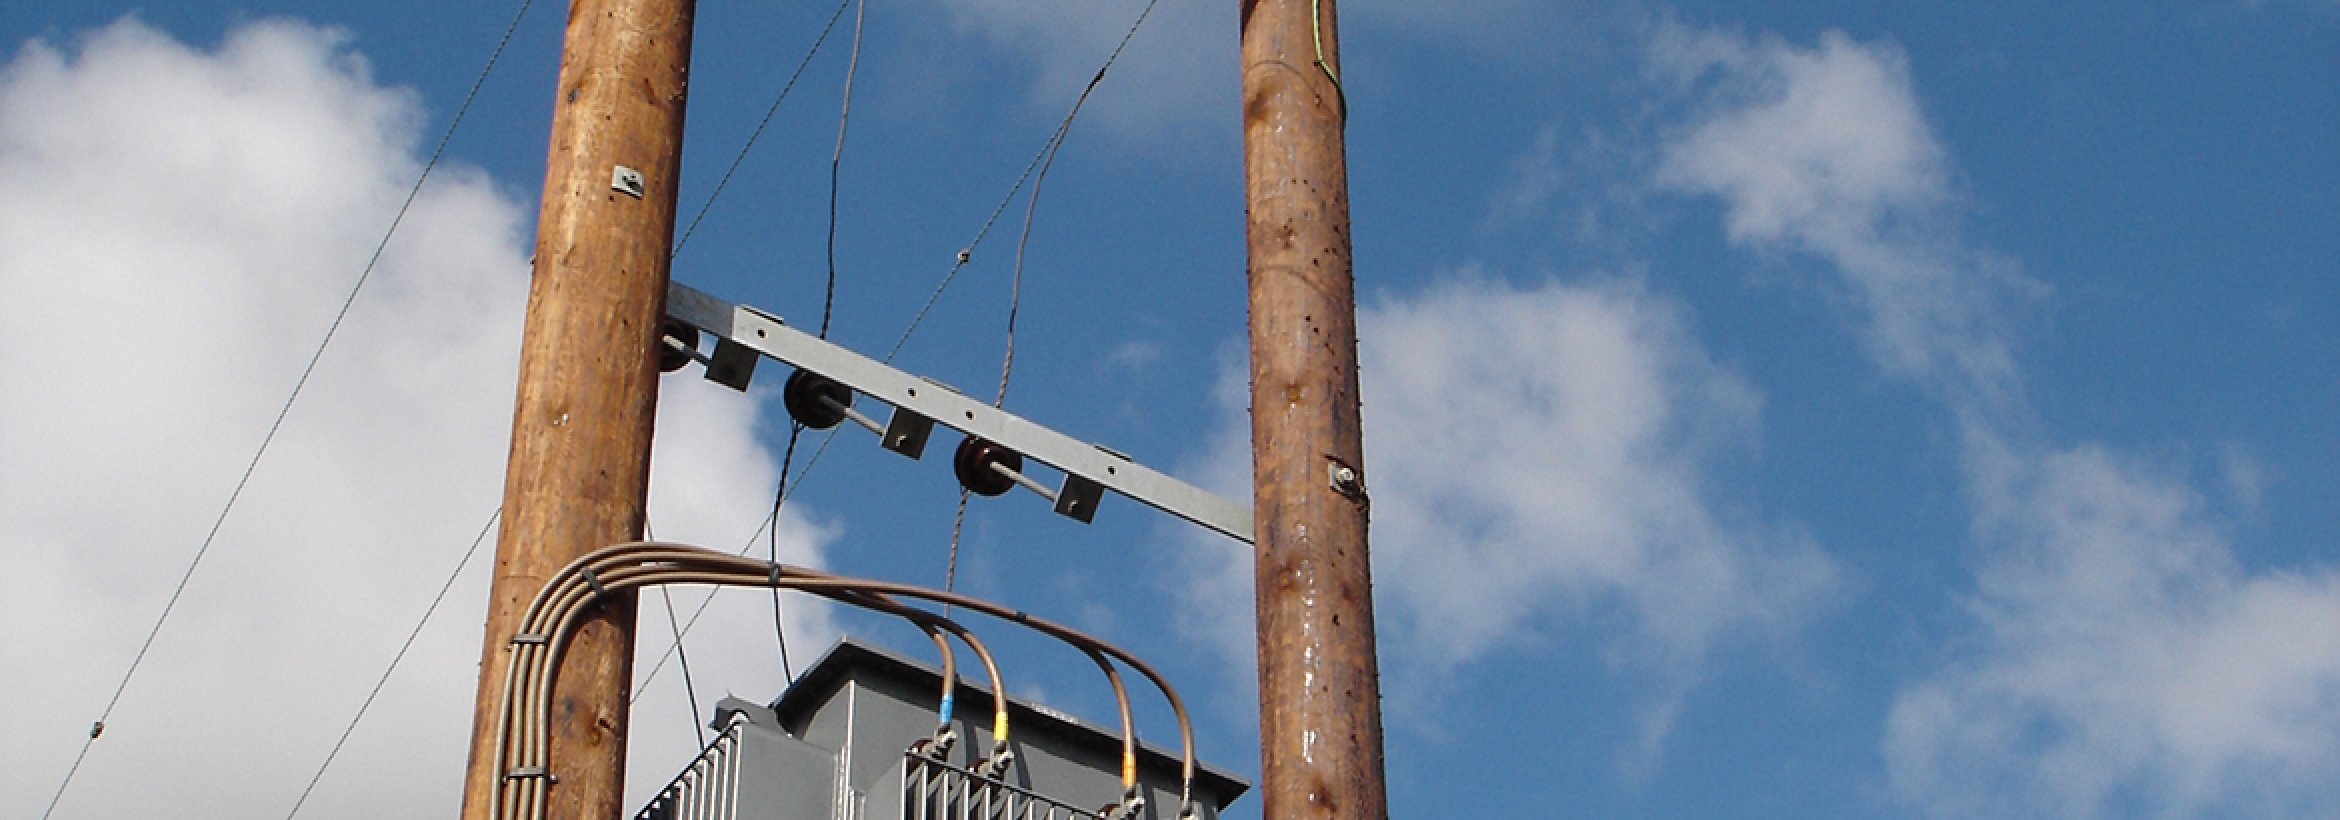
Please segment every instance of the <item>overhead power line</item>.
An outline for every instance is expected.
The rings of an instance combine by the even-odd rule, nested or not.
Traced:
[[[458,562],[360,705],[286,816],[286,820],[293,820],[317,786],[423,630],[494,527],[502,511],[499,506],[488,518]]]
[[[364,287],[381,260],[389,244],[501,56],[533,0],[522,0],[391,222],[348,293],[242,473],[148,633],[41,816],[45,820],[52,815],[143,662],[251,478]]]
[[[1064,119],[1036,157],[1039,172],[1032,178],[1032,190],[1015,255],[1007,316],[1002,369],[994,406],[1002,407],[1009,387],[1015,351],[1015,329],[1020,306],[1020,287],[1024,269],[1025,253],[1045,178],[1075,119],[1089,97],[1121,55],[1132,38],[1150,14],[1157,0],[1150,0],[1104,63],[1087,84]],[[970,493],[962,486],[957,503],[950,539],[944,590],[953,592],[962,531]],[[946,603],[944,611],[947,617],[950,610]],[[1015,195],[1011,189],[1009,200]]]
[[[842,0],[816,39],[739,150],[670,252],[670,257],[678,253],[691,237],[769,124],[779,108],[835,26],[844,11],[853,0]]]
[[[1045,165],[1051,162],[1054,154],[1086,100],[1116,63],[1159,1],[1150,0],[1085,87],[1073,107],[1059,126],[1035,153],[968,243],[958,253],[954,263],[946,272],[881,361],[891,364],[961,270],[971,261],[973,252],[990,233],[1000,218],[1028,181],[1033,181],[1036,172],[1045,175]],[[791,439],[784,457],[781,477],[775,495],[777,499],[771,511],[739,553],[743,555],[758,541],[769,536],[771,560],[777,561],[777,532],[779,512],[786,499],[794,496],[789,470],[800,429],[792,426]],[[836,429],[831,429],[801,469],[793,474],[798,487],[819,461],[836,434]],[[711,604],[715,592],[711,589],[702,599],[691,616],[683,622],[680,632],[686,636]],[[962,496],[960,512],[953,528],[951,565],[946,569],[946,591],[954,580],[959,523],[963,518],[965,500]],[[642,689],[660,673],[679,645],[679,640],[669,646],[642,681]],[[1004,362],[1001,395],[1003,401],[1007,372],[1012,363],[1013,309],[1011,305],[1008,363]],[[834,195],[832,191],[831,260],[832,264],[831,290],[834,286],[833,272]],[[1017,277],[1020,282],[1022,246],[1019,242]],[[841,4],[831,19],[832,27],[845,6]],[[844,122],[841,114],[839,151],[841,155]],[[1025,233],[1028,239],[1031,214],[1028,210]],[[825,304],[823,328],[828,324],[828,310]],[[784,673],[786,665],[785,643],[782,637]],[[858,15],[856,41],[858,45],[860,21]],[[832,186],[835,186],[835,165],[833,160]],[[847,109],[851,91],[847,90]],[[946,602],[946,615],[950,606]]]

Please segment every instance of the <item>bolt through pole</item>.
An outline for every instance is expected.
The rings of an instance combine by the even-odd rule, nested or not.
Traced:
[[[572,0],[569,9],[522,349],[510,455],[462,808],[464,820],[488,819],[495,778],[496,717],[514,628],[545,581],[574,558],[602,547],[642,537],[669,259],[674,223],[694,0]],[[551,818],[621,818],[635,611],[633,592],[612,596],[577,631],[559,666],[551,740]]]
[[[1367,534],[1345,154],[1334,0],[1240,0],[1249,297],[1263,815],[1270,820],[1298,819],[1386,820],[1383,753]]]

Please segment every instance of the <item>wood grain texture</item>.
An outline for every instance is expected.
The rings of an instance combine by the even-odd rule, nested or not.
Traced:
[[[1243,0],[1241,57],[1247,212],[1256,542],[1256,594],[1261,708],[1262,794],[1265,818],[1337,818],[1379,820],[1386,817],[1377,665],[1367,542],[1368,505],[1364,485],[1342,101],[1331,75],[1339,72],[1333,0]],[[1355,472],[1358,491],[1336,491],[1330,476],[1342,467]],[[1319,67],[1312,16],[1320,13],[1324,67]]]
[[[523,342],[508,470],[463,805],[465,820],[487,820],[494,779],[493,738],[513,629],[546,579],[579,555],[642,535],[658,375],[653,354],[667,287],[684,117],[694,0],[577,0],[570,5]],[[552,818],[618,818],[628,812],[621,803],[636,602],[628,592],[605,605],[582,626],[559,665],[550,751],[554,781],[548,807]],[[620,164],[641,171],[646,183],[640,199],[612,189],[612,169]]]

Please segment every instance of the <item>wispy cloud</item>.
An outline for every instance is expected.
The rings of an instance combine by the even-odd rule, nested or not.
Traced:
[[[1662,187],[1720,197],[1730,238],[1751,246],[1814,254],[1830,262],[1862,308],[1868,345],[1886,369],[1924,384],[1958,390],[1960,402],[1997,404],[2011,391],[2014,367],[2004,305],[2022,291],[2037,288],[2005,261],[1963,245],[1956,233],[1956,203],[1947,155],[1925,121],[1910,87],[1906,61],[1893,47],[1858,45],[1840,33],[1826,33],[1814,49],[1799,49],[1773,37],[1755,41],[1731,34],[1668,26],[1652,41],[1652,74],[1701,100],[1693,122],[1667,140],[1655,178]]]
[[[1981,570],[1967,602],[1973,632],[1938,670],[1903,689],[1892,710],[1883,747],[1895,795],[1931,815],[1959,817],[2149,815],[2328,816],[2340,800],[2340,737],[2327,730],[2340,716],[2340,656],[2327,626],[2340,609],[2340,579],[2325,569],[2251,573],[2238,566],[2209,506],[2178,472],[2095,443],[2050,444],[2024,396],[2010,316],[2040,291],[2005,260],[1962,241],[1949,154],[1924,120],[1904,59],[1894,47],[1827,33],[1812,47],[1676,26],[1654,39],[1652,73],[1692,99],[1692,114],[1666,144],[1656,184],[1720,200],[1729,237],[1753,250],[1818,258],[1859,306],[1856,320],[1879,366],[1941,398],[1961,440]]]
[[[2155,815],[2328,816],[2340,801],[2329,783],[2340,766],[2340,741],[2330,729],[2340,717],[2340,581],[2327,571],[2244,573],[2197,492],[2161,468],[2094,445],[2084,446],[2023,457],[1997,451],[1978,456],[1980,521],[1993,549],[1969,606],[1985,649],[1906,689],[1891,710],[1884,752],[1897,788],[1936,815],[2096,817],[2125,804],[2156,807]]]
[[[375,85],[337,33],[279,21],[241,25],[213,51],[194,50],[132,20],[91,33],[64,48],[30,43],[0,71],[0,176],[28,193],[0,203],[0,301],[12,306],[0,335],[0,425],[11,431],[0,467],[0,558],[0,665],[11,672],[0,721],[0,789],[16,814],[37,810],[55,787],[418,168],[415,96]],[[242,817],[286,808],[499,498],[524,297],[527,214],[478,171],[443,165],[420,199],[60,807],[60,816]],[[383,817],[452,810],[461,776],[490,560],[480,555],[305,810],[314,816]],[[677,378],[664,398],[652,514],[664,533],[720,540],[743,539],[766,504],[773,464],[754,439],[754,403]],[[708,637],[705,656],[772,657],[769,630]],[[643,720],[634,742],[665,760],[690,732],[681,720]],[[792,519],[781,542],[784,558],[818,562],[814,529]],[[828,632],[822,610],[799,606],[798,635]],[[653,692],[644,709],[681,711],[679,689]],[[638,766],[638,783],[671,774]]]
[[[1102,126],[1119,138],[1149,145],[1168,145],[1198,137],[1234,138],[1235,130],[1203,127],[1208,122],[1232,123],[1236,115],[1237,76],[1235,4],[1164,2],[1156,4],[1116,65],[1084,107],[1081,122]],[[1028,60],[1034,67],[1027,99],[1036,111],[1053,120],[1067,111],[1147,5],[1146,0],[933,0],[964,34],[980,37],[998,49]]]

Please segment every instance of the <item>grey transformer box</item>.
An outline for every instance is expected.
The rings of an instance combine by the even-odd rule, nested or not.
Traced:
[[[963,680],[957,684],[952,729],[960,740],[939,758],[926,753],[925,742],[933,737],[941,698],[940,670],[849,637],[833,647],[768,707],[729,697],[717,706],[713,726],[721,732],[634,820],[1103,820],[1122,799],[1120,736],[1040,704],[1009,696],[1011,758],[1003,771],[986,766],[994,704],[992,692]],[[1181,763],[1177,755],[1141,742],[1138,751],[1138,784],[1144,800],[1136,819],[1178,820]],[[1195,820],[1216,820],[1219,811],[1249,788],[1247,782],[1198,761],[1193,789]]]

